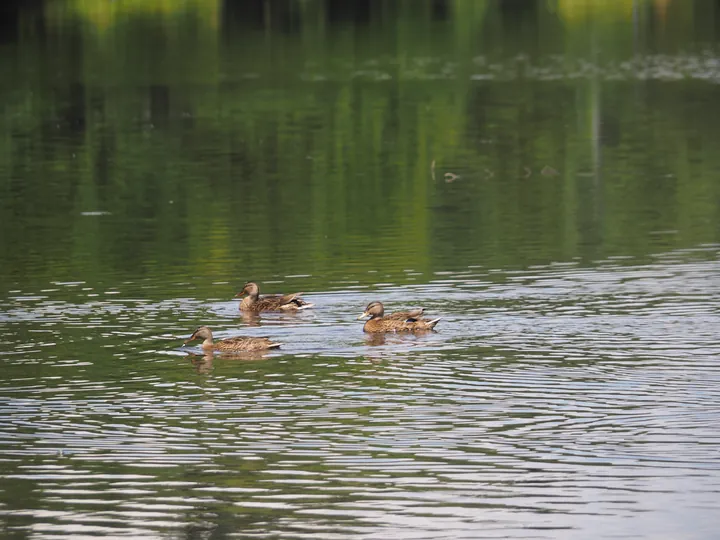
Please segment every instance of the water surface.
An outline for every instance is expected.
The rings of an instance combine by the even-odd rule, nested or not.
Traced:
[[[715,8],[706,2],[454,2],[372,3],[276,2],[98,3],[60,0],[11,10],[0,51],[0,217],[0,369],[0,530],[5,537],[286,538],[653,538],[713,539],[720,524],[719,382],[720,202],[716,87],[720,80]],[[356,317],[372,299],[394,309],[424,306],[431,317],[442,317],[437,333],[368,337]],[[241,358],[210,357],[181,343],[202,323],[220,336],[267,335],[284,344],[278,351]],[[241,317],[233,296],[250,279],[268,293],[303,291],[317,308],[300,313]]]

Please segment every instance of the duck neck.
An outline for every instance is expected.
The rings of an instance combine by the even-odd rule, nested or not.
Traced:
[[[213,339],[210,335],[204,339],[204,340],[201,346],[204,349],[212,349],[213,347]]]
[[[241,301],[241,308],[248,308],[252,306],[257,300],[257,296],[253,297],[253,296],[248,294],[248,295],[244,297]]]

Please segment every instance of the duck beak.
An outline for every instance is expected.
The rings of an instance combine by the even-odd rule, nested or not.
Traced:
[[[245,291],[242,291],[238,293],[235,295],[235,299],[236,298],[242,297],[245,293]]]
[[[192,336],[183,342],[183,346],[187,345],[190,342],[195,340],[196,338],[197,337],[193,334]]]
[[[358,316],[356,320],[361,320],[370,315],[366,312],[364,312],[359,316]]]

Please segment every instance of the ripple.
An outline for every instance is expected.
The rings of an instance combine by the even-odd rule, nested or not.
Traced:
[[[720,370],[717,365],[720,284],[716,245],[698,251],[667,253],[644,265],[610,258],[588,269],[575,264],[539,266],[520,272],[475,268],[436,275],[431,282],[400,285],[379,281],[374,290],[351,288],[311,295],[319,309],[298,315],[270,314],[249,323],[238,316],[235,302],[216,301],[201,316],[221,335],[269,335],[285,344],[280,351],[258,361],[232,361],[217,357],[199,364],[178,347],[197,321],[202,299],[144,301],[113,295],[112,300],[56,300],[57,291],[18,293],[0,306],[6,331],[0,358],[5,375],[0,382],[0,479],[20,493],[19,499],[0,491],[0,513],[14,531],[33,529],[35,535],[150,535],[192,527],[212,531],[221,520],[245,536],[271,537],[274,527],[298,537],[386,537],[390,529],[407,538],[445,535],[473,538],[479,522],[489,537],[553,538],[595,518],[671,515],[668,520],[697,519],[699,530],[709,530],[720,489],[719,438],[716,431]],[[425,336],[366,337],[352,315],[378,297],[391,309],[420,306],[443,318],[438,332]]]

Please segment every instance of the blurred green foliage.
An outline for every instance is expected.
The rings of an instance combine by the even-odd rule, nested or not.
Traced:
[[[323,289],[338,281],[378,281],[372,270],[400,281],[408,268],[424,273],[475,265],[506,268],[578,258],[588,262],[612,255],[637,255],[717,241],[718,215],[716,103],[712,81],[716,8],[707,2],[550,0],[514,2],[462,0],[371,3],[369,10],[317,0],[249,3],[212,0],[105,2],[59,0],[20,13],[18,39],[0,48],[0,208],[3,218],[0,277],[9,288],[78,278],[111,282],[154,275],[169,280],[261,280],[308,273],[311,288]]]

